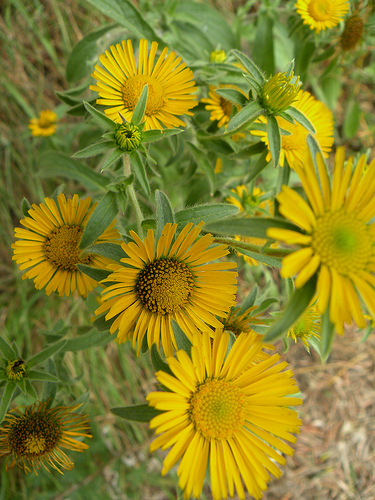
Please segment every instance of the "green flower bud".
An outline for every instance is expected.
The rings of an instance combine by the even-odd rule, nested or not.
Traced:
[[[290,83],[294,76],[288,76],[284,73],[277,73],[264,84],[260,97],[260,104],[271,113],[279,113],[285,111],[291,104],[297,100],[297,95],[299,91],[299,76],[294,83]]]
[[[131,151],[136,149],[140,146],[142,139],[142,133],[139,127],[134,125],[130,123],[125,123],[116,125],[115,134],[115,139],[118,146],[121,150],[126,151]]]

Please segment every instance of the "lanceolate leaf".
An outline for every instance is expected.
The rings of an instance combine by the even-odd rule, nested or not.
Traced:
[[[39,353],[29,359],[26,363],[28,368],[30,368],[39,364],[43,362],[55,354],[61,349],[63,348],[66,342],[66,340],[64,339],[48,347]]]
[[[224,89],[215,89],[215,93],[233,103],[242,107],[246,104],[248,100],[242,93],[235,89],[228,89],[222,88]]]
[[[32,370],[27,372],[28,379],[36,381],[59,382],[58,381],[60,380],[58,378],[54,376],[47,372],[43,372],[35,370]]]
[[[315,274],[304,286],[299,289],[296,289],[286,306],[281,317],[278,318],[270,327],[264,339],[265,342],[272,341],[280,337],[288,331],[308,307],[314,297],[316,289],[317,278]]]
[[[134,125],[139,125],[142,121],[146,109],[148,94],[148,86],[149,85],[145,84],[136,106],[133,113],[131,121]]]
[[[335,334],[335,329],[334,324],[332,324],[329,318],[329,304],[327,308],[321,319],[321,339],[320,348],[322,364],[326,362],[329,356],[332,346],[333,341]]]
[[[232,50],[231,53],[236,57],[238,61],[240,61],[245,68],[251,75],[256,81],[259,85],[263,86],[266,80],[262,72],[255,63],[251,60],[244,54],[241,52],[237,50]]]
[[[80,249],[84,249],[95,242],[114,220],[118,212],[115,192],[108,192],[102,199],[96,207],[89,220],[84,230],[80,244]]]
[[[151,189],[149,183],[146,170],[141,156],[138,151],[135,150],[130,153],[130,159],[133,171],[145,194],[150,198],[151,193]]]
[[[123,249],[122,249],[121,245],[112,243],[98,243],[86,248],[85,251],[89,254],[97,254],[119,262],[120,262],[122,258],[126,258],[127,256]]]
[[[64,347],[64,351],[78,351],[87,349],[93,347],[98,346],[102,346],[108,343],[113,340],[113,336],[108,332],[97,331],[96,329],[92,329],[86,334],[78,336],[72,339],[69,339]]]
[[[226,236],[234,236],[238,235],[262,238],[268,238],[267,234],[267,230],[272,227],[287,229],[299,232],[303,231],[293,224],[281,218],[272,218],[251,217],[247,218],[232,218],[210,223],[204,226],[204,232],[210,232]]]
[[[162,230],[167,223],[174,223],[174,213],[168,198],[162,191],[156,190],[155,194],[156,210],[157,237],[158,241],[162,233]]]
[[[177,223],[182,224],[186,224],[190,222],[197,224],[202,221],[206,223],[211,221],[220,220],[227,217],[232,216],[238,213],[238,208],[233,205],[225,204],[209,204],[207,205],[199,205],[191,207],[186,208],[175,213],[175,219]]]
[[[265,113],[265,111],[257,101],[252,101],[240,110],[228,123],[226,133],[222,136],[226,136],[242,130],[247,127],[261,115]]]
[[[279,161],[281,149],[281,137],[279,128],[278,123],[275,117],[270,114],[267,118],[267,133],[270,151],[275,169],[279,164]]]
[[[287,109],[286,113],[290,115],[292,118],[303,126],[312,134],[316,134],[316,130],[312,123],[308,119],[302,112],[292,106],[291,106]]]
[[[136,405],[128,407],[120,407],[112,408],[111,412],[120,417],[127,420],[142,422],[150,422],[151,419],[164,412],[151,407],[147,404],[139,404],[141,405]]]
[[[86,274],[91,278],[98,282],[106,278],[113,272],[102,269],[95,268],[84,264],[77,264],[78,269],[82,272]]]
[[[0,350],[4,357],[8,360],[14,360],[14,354],[12,349],[10,345],[1,337],[0,338]]]
[[[96,156],[108,150],[116,148],[116,144],[112,141],[103,141],[98,143],[91,145],[84,149],[77,152],[73,155],[73,157],[80,158],[86,158]]]
[[[169,366],[161,357],[158,351],[156,344],[154,342],[151,347],[151,359],[154,370],[157,371],[161,370],[172,375],[174,375],[169,367]]]
[[[144,132],[143,133],[142,143],[147,143],[157,141],[168,137],[174,135],[176,135],[184,131],[184,129],[176,128],[172,128],[174,129],[152,130],[148,130]]]
[[[240,253],[244,255],[248,256],[256,260],[257,261],[265,264],[272,267],[281,268],[281,260],[273,257],[268,256],[264,254],[255,252],[236,246],[236,250]]]
[[[86,109],[93,118],[96,123],[103,128],[107,130],[110,130],[114,131],[116,127],[116,123],[104,114],[96,109],[87,102],[83,100],[83,103]]]
[[[0,423],[2,422],[6,414],[14,392],[16,388],[16,384],[13,382],[8,382],[6,386],[5,387],[2,397],[0,405]]]

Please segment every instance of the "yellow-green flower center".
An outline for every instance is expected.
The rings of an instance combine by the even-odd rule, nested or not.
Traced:
[[[26,458],[34,458],[43,456],[53,450],[60,438],[62,434],[61,426],[57,420],[47,414],[39,413],[32,413],[34,414],[19,417],[12,422],[8,435],[8,444],[10,449],[15,456]]]
[[[159,314],[172,314],[182,309],[188,302],[194,288],[194,278],[186,264],[175,259],[165,257],[154,261],[150,262],[138,276],[136,287],[136,293],[143,304],[149,311]]]
[[[117,144],[121,150],[126,151],[131,151],[139,147],[142,139],[142,133],[140,129],[136,126],[130,123],[126,123],[122,124],[117,124],[115,132],[115,139]]]
[[[242,427],[245,421],[245,394],[235,385],[229,381],[221,379],[212,379],[201,384],[190,400],[190,418],[196,429],[205,439],[230,439]]]
[[[83,230],[80,226],[72,226],[66,225],[55,229],[47,238],[44,247],[47,260],[56,267],[63,270],[74,271],[77,263],[89,264],[90,260],[90,256],[81,257],[81,251],[79,247]]]
[[[125,107],[132,111],[136,106],[146,83],[148,86],[148,96],[145,114],[149,116],[155,114],[163,107],[165,94],[162,84],[153,77],[146,75],[134,75],[128,79],[123,83],[122,90],[123,100]]]
[[[27,370],[24,361],[21,359],[15,359],[17,360],[8,361],[8,363],[6,367],[6,373],[8,380],[20,380],[24,378]]]
[[[232,110],[232,103],[228,100],[222,97],[220,97],[220,106],[227,117],[230,117]]]
[[[308,6],[308,11],[312,18],[316,21],[326,21],[331,18],[332,8],[332,0],[311,0]]]
[[[353,213],[347,213],[343,208],[335,212],[328,212],[317,218],[317,223],[312,235],[312,249],[320,256],[322,263],[331,268],[335,268],[340,275],[347,275],[361,271],[366,269],[373,252],[373,245],[368,226]]]

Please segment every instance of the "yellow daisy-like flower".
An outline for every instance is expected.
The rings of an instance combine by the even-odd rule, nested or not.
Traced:
[[[109,107],[104,111],[111,119],[118,123],[122,123],[122,117],[130,122],[135,108],[145,85],[148,84],[148,98],[145,113],[145,130],[178,127],[186,124],[176,116],[185,114],[192,116],[193,112],[188,111],[198,104],[193,94],[196,90],[193,73],[173,51],[167,56],[168,48],[164,49],[155,64],[156,53],[158,46],[158,42],[152,42],[150,52],[148,50],[148,40],[141,39],[139,45],[138,64],[136,62],[131,40],[123,41],[121,45],[117,44],[110,47],[111,53],[107,51],[98,58],[107,71],[96,65],[92,76],[97,79],[97,85],[91,85],[90,89],[98,92],[102,99],[98,99],[97,103]]]
[[[49,473],[48,465],[62,474],[61,468],[68,470],[74,469],[74,464],[62,449],[67,449],[82,452],[89,447],[76,438],[90,438],[87,415],[73,413],[80,405],[70,407],[62,406],[48,409],[46,402],[42,403],[38,402],[26,408],[24,413],[19,409],[25,407],[18,407],[8,412],[0,428],[0,457],[7,457],[6,470],[13,468],[16,464],[28,474],[33,469],[36,475],[41,465]]]
[[[180,488],[184,490],[184,498],[200,497],[209,461],[212,496],[214,500],[226,499],[228,495],[233,497],[236,489],[240,499],[245,499],[246,491],[257,499],[261,498],[270,478],[269,472],[278,478],[282,473],[276,463],[284,465],[286,460],[283,454],[292,455],[294,450],[284,441],[295,442],[297,438],[291,433],[298,433],[302,422],[295,411],[289,406],[303,404],[300,398],[287,396],[299,392],[291,370],[282,371],[289,365],[285,362],[276,364],[280,357],[277,353],[263,361],[252,363],[262,348],[261,344],[254,344],[249,334],[240,334],[227,356],[229,334],[217,329],[212,347],[210,335],[204,332],[202,336],[194,336],[191,358],[182,349],[176,353],[177,358],[170,357],[166,360],[174,376],[161,371],[156,373],[157,380],[169,391],[152,392],[147,396],[148,404],[163,412],[151,420],[150,426],[158,436],[151,445],[151,451],[172,447],[163,463],[162,475],[166,474],[181,457],[181,461],[177,471]]]
[[[277,196],[280,213],[302,229],[303,233],[296,231],[272,228],[267,231],[268,236],[292,245],[298,245],[302,247],[283,259],[281,275],[287,277],[296,275],[295,286],[300,289],[315,273],[318,273],[317,294],[317,308],[322,315],[329,306],[329,317],[339,333],[343,333],[343,323],[351,324],[352,320],[362,329],[366,324],[360,301],[360,296],[375,319],[375,224],[371,222],[375,215],[375,160],[366,168],[366,156],[362,154],[353,172],[353,158],[349,158],[345,166],[344,149],[340,147],[336,153],[333,175],[330,181],[323,159],[317,154],[317,174],[310,154],[303,169],[297,169],[308,203],[293,189],[286,186],[282,186],[282,192]]]
[[[298,338],[300,338],[309,353],[310,349],[308,341],[311,337],[316,337],[314,338],[320,339],[321,324],[320,315],[315,305],[310,307],[306,310],[289,330],[287,334],[287,338],[291,337],[296,344]]]
[[[98,283],[79,270],[75,264],[81,263],[99,268],[104,268],[113,261],[99,255],[87,253],[79,248],[80,241],[85,227],[97,204],[91,206],[91,197],[79,200],[78,195],[74,195],[72,199],[67,199],[63,193],[57,196],[57,205],[53,199],[47,198],[38,206],[33,204],[28,216],[19,221],[24,228],[15,228],[15,237],[19,239],[12,245],[14,255],[12,259],[16,261],[20,270],[31,268],[23,275],[21,279],[34,279],[35,289],[45,289],[47,296],[57,290],[60,296],[73,294],[77,290],[78,295],[86,296]],[[106,242],[119,243],[120,234],[114,228],[115,220],[95,242],[102,243]]]
[[[201,230],[203,222],[194,228],[191,222],[184,227],[173,243],[177,225],[168,223],[163,228],[161,237],[156,243],[153,230],[149,229],[144,242],[133,231],[129,232],[135,241],[128,244],[122,244],[123,249],[129,257],[121,260],[126,266],[111,266],[115,270],[105,281],[115,282],[102,292],[103,303],[95,314],[106,312],[106,320],[115,318],[110,329],[111,334],[119,330],[117,338],[120,343],[131,337],[133,341],[133,348],[137,342],[137,353],[139,354],[143,339],[146,334],[149,348],[155,342],[158,347],[161,339],[164,352],[168,357],[177,346],[171,324],[173,318],[191,340],[193,334],[199,331],[207,331],[222,326],[215,316],[223,317],[234,303],[234,296],[236,292],[236,272],[226,270],[236,267],[232,262],[207,263],[213,260],[220,259],[229,253],[225,245],[219,245],[209,248],[215,239],[208,233],[195,242]]]
[[[349,9],[349,0],[297,0],[295,6],[299,15],[301,16],[303,23],[309,25],[310,29],[314,30],[318,33],[323,30],[332,28],[342,21]]]
[[[39,117],[31,119],[28,126],[30,129],[33,136],[50,136],[54,134],[56,130],[56,123],[58,120],[56,113],[51,110],[43,110],[39,113]]]
[[[217,126],[220,128],[228,123],[232,112],[233,106],[232,102],[221,96],[214,91],[218,88],[210,85],[209,88],[209,98],[202,98],[200,102],[206,103],[205,109],[211,112],[210,115],[210,121],[218,121]],[[219,89],[220,88],[229,88],[234,89],[240,92],[245,96],[247,95],[239,88],[233,85],[220,85]]]
[[[309,92],[301,90],[298,94],[297,101],[293,103],[293,106],[305,115],[313,125],[316,131],[315,138],[318,143],[325,157],[327,158],[333,144],[333,117],[332,113],[325,104],[315,99]],[[280,166],[283,166],[286,159],[290,167],[294,169],[298,166],[302,166],[309,149],[306,141],[308,133],[307,129],[298,123],[292,124],[286,120],[280,117],[276,117],[278,123],[280,128],[288,132],[291,135],[281,134],[281,143]],[[250,130],[252,134],[260,137],[263,142],[269,147],[268,137],[266,131]],[[262,116],[257,122],[266,123],[266,118]],[[271,152],[267,157],[267,161],[271,160]]]

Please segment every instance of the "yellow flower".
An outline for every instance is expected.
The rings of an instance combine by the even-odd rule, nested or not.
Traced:
[[[307,351],[310,352],[310,349],[308,341],[311,337],[320,338],[321,325],[319,312],[314,304],[306,310],[289,330],[287,334],[287,338],[290,337],[294,340],[295,344],[297,341],[299,337],[305,346]]]
[[[74,195],[72,200],[66,200],[64,193],[57,196],[57,204],[51,198],[45,198],[43,203],[38,206],[33,204],[28,216],[20,221],[24,228],[15,228],[15,237],[19,239],[12,245],[14,255],[12,259],[16,261],[20,270],[31,268],[21,278],[26,279],[34,279],[35,289],[45,289],[47,296],[57,290],[60,296],[73,294],[77,290],[78,295],[86,296],[98,283],[79,270],[75,264],[81,263],[104,269],[112,260],[97,255],[89,254],[79,248],[80,241],[85,227],[97,204],[91,205],[91,197],[79,200],[78,195]],[[114,220],[104,233],[97,239],[96,243],[112,242],[119,243],[120,234],[113,228],[115,221]]]
[[[310,154],[303,169],[297,169],[307,200],[307,203],[297,192],[286,186],[282,186],[282,192],[277,196],[280,213],[302,229],[303,233],[290,230],[272,228],[267,231],[268,236],[292,245],[298,245],[302,248],[283,258],[281,276],[288,277],[296,275],[295,286],[300,289],[315,273],[318,273],[317,292],[318,296],[317,305],[318,310],[322,315],[329,307],[329,317],[339,333],[343,333],[343,323],[351,324],[352,320],[362,329],[366,324],[360,301],[360,296],[375,318],[375,225],[372,221],[375,215],[375,160],[366,168],[366,156],[362,154],[353,172],[353,158],[349,158],[345,166],[344,150],[340,147],[336,153],[333,175],[330,181],[323,159],[317,154],[317,174]]]
[[[178,127],[186,124],[176,116],[185,114],[194,115],[189,110],[197,104],[194,94],[196,88],[192,72],[173,51],[167,56],[168,48],[164,49],[155,64],[155,59],[158,46],[158,42],[152,42],[150,52],[148,52],[148,40],[141,39],[139,46],[138,64],[136,63],[131,40],[123,41],[121,45],[111,46],[111,54],[108,50],[98,58],[107,71],[96,65],[92,76],[97,79],[97,85],[91,85],[90,89],[98,92],[102,99],[97,99],[98,104],[109,106],[104,112],[117,123],[122,123],[121,116],[130,122],[134,111],[145,84],[148,84],[148,99],[145,114],[145,130]]]
[[[50,136],[54,134],[56,130],[56,122],[58,121],[56,113],[51,110],[43,110],[39,113],[39,117],[31,119],[28,126],[30,129],[33,136]]]
[[[225,61],[226,59],[226,54],[224,50],[215,50],[210,53],[210,62],[217,63],[221,63]]]
[[[223,97],[218,95],[215,91],[217,87],[209,85],[209,98],[202,98],[200,102],[206,103],[205,109],[211,112],[210,115],[210,121],[218,121],[217,125],[219,128],[227,124],[231,115],[233,107],[232,102]],[[233,85],[220,85],[219,89],[220,88],[229,88],[234,89],[240,92],[245,96],[246,96],[244,92],[239,88]]]
[[[315,138],[319,144],[324,155],[326,158],[331,150],[334,139],[333,136],[333,117],[332,113],[325,104],[317,100],[307,91],[300,90],[297,97],[297,101],[292,105],[306,116],[314,126],[316,131]],[[292,124],[286,120],[280,117],[276,117],[278,123],[280,128],[286,131],[291,135],[281,134],[281,146],[280,165],[283,166],[286,159],[290,167],[294,169],[298,166],[302,166],[309,149],[306,141],[308,132],[303,126],[296,122]],[[260,136],[262,141],[269,147],[267,133],[264,131],[250,130],[253,135]],[[266,123],[266,117],[259,117],[259,122]],[[271,152],[267,157],[267,161],[271,161]]]
[[[173,318],[191,339],[193,334],[199,331],[208,331],[221,325],[215,316],[223,317],[234,303],[234,296],[236,292],[236,272],[226,270],[234,268],[235,264],[231,262],[207,263],[213,260],[219,259],[230,253],[224,245],[219,245],[209,248],[215,239],[209,234],[195,241],[201,230],[202,223],[195,228],[191,222],[185,226],[173,243],[177,225],[168,223],[164,226],[161,237],[156,243],[153,230],[149,229],[144,243],[133,231],[129,232],[135,241],[121,246],[129,257],[121,260],[125,265],[111,266],[115,270],[105,281],[114,283],[102,292],[103,303],[95,314],[106,312],[106,320],[115,318],[110,329],[111,334],[118,330],[118,342],[123,342],[128,338],[133,339],[133,348],[137,342],[137,353],[139,354],[143,339],[147,334],[147,343],[149,347],[155,342],[159,348],[160,338],[165,355],[171,355],[176,344],[171,322]]]
[[[310,29],[314,30],[318,33],[323,30],[332,28],[342,21],[349,9],[349,0],[297,0],[295,6],[299,15],[301,16],[303,23],[309,25]]]
[[[76,438],[90,438],[87,415],[71,413],[82,405],[76,405],[71,407],[61,406],[48,409],[46,402],[42,403],[38,402],[26,408],[24,414],[19,409],[25,407],[18,407],[8,412],[0,428],[0,457],[7,457],[6,470],[12,469],[16,464],[28,474],[33,469],[36,475],[41,465],[49,473],[48,465],[62,474],[61,468],[70,470],[75,466],[62,449],[69,449],[75,451],[82,452],[89,447]]]
[[[246,491],[257,499],[261,498],[270,478],[269,472],[278,478],[283,473],[275,463],[283,465],[287,462],[283,454],[292,455],[294,450],[284,441],[295,442],[297,438],[291,433],[298,433],[302,422],[295,411],[289,406],[302,404],[302,399],[288,396],[299,392],[290,370],[282,371],[289,365],[285,362],[276,364],[280,357],[276,354],[258,363],[253,362],[262,348],[261,343],[253,344],[251,335],[241,334],[235,341],[228,355],[229,334],[220,330],[216,330],[212,347],[209,333],[194,336],[191,358],[182,349],[176,353],[177,358],[171,357],[166,359],[174,376],[161,371],[156,373],[157,380],[168,390],[150,393],[147,397],[149,404],[162,412],[151,420],[150,426],[158,436],[151,445],[150,450],[171,448],[163,463],[162,475],[166,474],[177,461],[181,459],[177,472],[179,479],[179,487],[184,490],[184,498],[199,498],[201,493],[208,463],[210,464],[210,477],[213,500],[227,499],[228,493],[233,498],[236,488],[239,499],[245,499]]]

